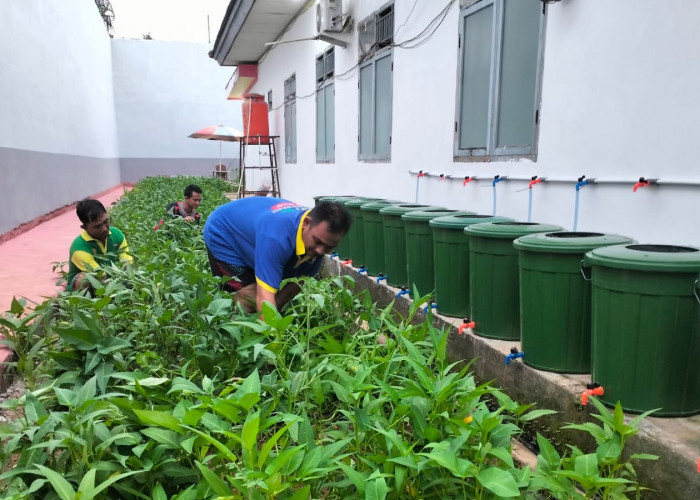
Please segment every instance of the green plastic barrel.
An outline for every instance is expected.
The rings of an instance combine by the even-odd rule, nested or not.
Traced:
[[[435,274],[434,255],[432,231],[429,225],[430,221],[437,217],[465,215],[470,215],[474,213],[450,209],[432,209],[407,212],[401,216],[405,226],[406,244],[407,282],[410,289],[417,288],[419,294],[424,295],[428,293],[433,293],[435,286]]]
[[[360,206],[362,214],[364,230],[364,263],[368,273],[376,276],[381,273],[385,273],[385,263],[384,230],[380,210],[389,205],[406,203],[399,201],[382,200],[373,202],[366,203]]]
[[[599,248],[587,253],[584,261],[592,267],[592,380],[602,385],[605,394],[600,399],[611,407],[619,400],[624,410],[636,413],[658,408],[657,416],[685,416],[700,412],[700,305],[698,301],[698,274],[700,270],[700,248],[669,245],[634,244]]]
[[[334,252],[337,253],[340,258],[343,259],[349,258],[350,242],[349,233],[340,241],[339,245],[335,248]],[[352,200],[357,198],[357,196],[349,195],[343,195],[341,196],[326,196],[319,198],[319,202],[337,202],[345,205],[345,202]]]
[[[353,265],[356,267],[366,266],[365,260],[366,260],[364,249],[364,214],[361,210],[361,205],[371,202],[379,202],[384,200],[380,198],[359,197],[345,202],[345,206],[352,215],[354,220],[351,228],[345,238],[349,236],[348,247],[348,255],[353,261]],[[398,199],[393,201],[398,203]]]
[[[408,282],[407,272],[405,226],[401,216],[406,213],[412,211],[425,210],[444,209],[444,207],[418,204],[398,204],[394,205],[390,205],[380,210],[384,232],[385,266],[385,274],[388,284],[394,286],[407,286]]]
[[[513,241],[520,236],[540,232],[553,232],[563,229],[559,226],[545,224],[518,222],[487,222],[466,227],[464,231],[469,235],[470,273],[470,299],[472,320],[475,322],[474,333],[484,337],[505,340],[520,340],[520,313],[518,267],[518,252],[513,246]]]
[[[633,243],[632,239],[622,236],[588,232],[562,232],[532,234],[516,239],[513,244],[519,251],[520,307],[522,350],[526,353],[522,360],[528,365],[543,370],[564,373],[590,373],[591,343],[590,323],[591,311],[591,284],[582,275],[581,262],[587,251],[606,246]]]
[[[511,221],[511,218],[478,214],[466,215],[459,214],[431,219],[429,225],[432,229],[434,264],[435,294],[438,310],[442,315],[461,317],[466,317],[470,315],[469,298],[469,237],[464,231],[464,227],[483,222]]]

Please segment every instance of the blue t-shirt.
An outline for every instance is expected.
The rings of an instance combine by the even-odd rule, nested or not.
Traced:
[[[203,234],[206,245],[215,258],[230,265],[248,267],[254,270],[257,284],[274,293],[277,291],[282,280],[287,278],[305,276],[314,276],[319,270],[322,258],[305,258],[306,249],[301,238],[302,222],[309,210],[287,200],[268,197],[251,197],[232,201],[218,207],[209,216],[204,227]]]

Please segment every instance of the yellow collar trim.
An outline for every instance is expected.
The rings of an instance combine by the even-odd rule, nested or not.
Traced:
[[[307,210],[303,215],[300,220],[297,232],[296,243],[296,254],[298,257],[304,255],[306,252],[305,246],[303,242],[302,235],[302,228],[304,220],[307,216],[311,210]]]
[[[86,241],[95,241],[103,252],[104,253],[106,253],[106,245],[90,236],[87,232],[85,229],[81,230],[81,237]],[[109,235],[113,234],[112,233],[110,228]]]

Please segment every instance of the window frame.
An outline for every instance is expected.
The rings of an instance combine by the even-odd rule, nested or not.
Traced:
[[[456,97],[454,136],[454,157],[455,161],[478,162],[503,161],[522,159],[536,160],[537,156],[541,102],[541,85],[546,25],[546,4],[542,3],[542,12],[540,16],[534,87],[532,144],[525,146],[496,146],[499,122],[500,90],[502,85],[501,72],[503,57],[504,17],[506,0],[476,0],[462,6],[459,15],[459,40]],[[486,128],[487,134],[486,146],[479,148],[460,148],[460,139],[462,123],[462,104],[464,81],[465,19],[489,7],[493,7],[490,45],[491,49],[491,59],[489,69],[489,98]]]
[[[285,163],[293,164],[297,163],[297,150],[296,109],[296,74],[294,73],[284,81],[284,110],[285,148]]]
[[[334,163],[335,159],[335,66],[335,52],[334,47],[331,47],[316,57],[316,144],[316,163]],[[330,97],[333,101],[332,117],[328,117],[328,93],[332,93]],[[323,123],[321,124],[319,120],[320,112],[320,106],[319,99],[323,99]],[[321,151],[319,140],[320,135],[323,139],[323,155]],[[327,147],[330,134],[332,140],[329,152]]]
[[[393,75],[394,55],[393,48],[395,28],[394,19],[395,12],[394,7],[394,2],[388,2],[361,21],[360,25],[371,28],[374,43],[367,51],[363,50],[362,34],[358,31],[358,47],[359,51],[358,76],[358,160],[367,161],[377,161],[386,162],[391,160],[392,139],[393,131]],[[389,97],[388,152],[377,152],[377,116],[378,112],[377,103],[377,64],[389,57],[389,75],[388,85]],[[369,151],[363,151],[362,146],[363,99],[362,78],[363,70],[371,66],[371,91],[370,100],[371,126],[368,132],[370,141]],[[380,20],[391,14],[391,37],[381,37],[381,31],[378,25]]]

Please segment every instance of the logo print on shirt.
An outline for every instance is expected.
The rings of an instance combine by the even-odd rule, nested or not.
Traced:
[[[271,212],[276,213],[295,210],[304,210],[304,208],[299,206],[293,202],[280,202],[270,207]]]

